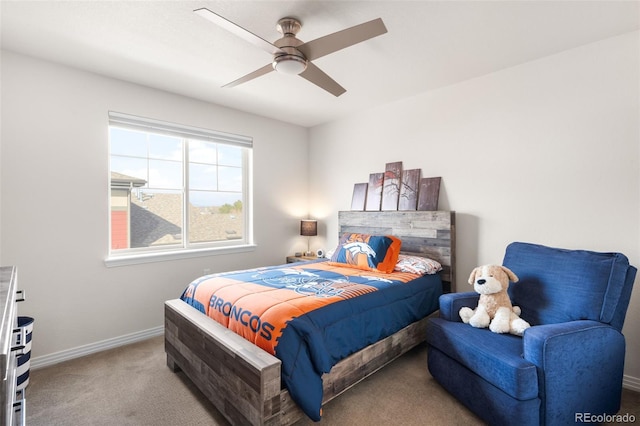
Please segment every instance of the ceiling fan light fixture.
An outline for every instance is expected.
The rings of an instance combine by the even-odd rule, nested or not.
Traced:
[[[273,68],[277,71],[286,74],[297,75],[305,71],[307,67],[307,60],[296,55],[288,54],[280,55],[275,57],[272,63]]]
[[[259,48],[274,56],[271,64],[267,64],[256,70],[222,87],[233,87],[274,71],[294,75],[301,75],[304,79],[337,97],[347,91],[313,63],[309,66],[311,61],[388,32],[381,18],[376,19],[335,32],[305,43],[296,37],[302,26],[301,22],[296,18],[286,17],[279,20],[275,29],[282,34],[281,38],[272,43],[239,26],[220,15],[206,8],[198,8],[194,12]]]

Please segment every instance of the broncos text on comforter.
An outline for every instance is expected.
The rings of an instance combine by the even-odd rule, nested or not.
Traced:
[[[395,272],[388,274],[329,265],[324,261],[310,263],[292,264],[210,275],[198,278],[186,288],[181,299],[236,333],[282,360],[282,379],[292,398],[311,419],[320,421],[322,398],[322,374],[328,372],[338,361],[426,316],[437,309],[438,298],[443,291],[439,275],[419,275]]]

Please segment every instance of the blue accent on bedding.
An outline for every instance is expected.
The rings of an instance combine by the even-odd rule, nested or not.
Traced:
[[[442,282],[439,274],[419,276],[411,274],[384,274],[334,266],[321,262],[277,266],[202,277],[190,284],[181,297],[187,303],[279,358],[282,362],[282,379],[292,398],[313,421],[320,421],[323,392],[321,375],[329,372],[334,365],[351,354],[392,334],[438,309],[438,299],[442,292]],[[288,317],[284,318],[271,315],[275,310],[287,313]],[[263,302],[271,303],[271,307],[261,307]]]

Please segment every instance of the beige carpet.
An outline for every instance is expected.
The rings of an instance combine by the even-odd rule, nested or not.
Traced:
[[[92,355],[41,369],[31,371],[30,383],[26,390],[27,404],[27,422],[29,426],[120,425],[229,425],[182,373],[174,374],[166,367],[162,336],[146,341]],[[480,420],[458,403],[431,378],[426,367],[426,349],[424,345],[409,352],[379,372],[354,387],[325,406],[323,419],[318,425],[328,426],[367,425],[480,425]],[[640,422],[640,394],[624,390],[622,413],[633,413]],[[317,424],[305,418],[297,424],[303,426]]]

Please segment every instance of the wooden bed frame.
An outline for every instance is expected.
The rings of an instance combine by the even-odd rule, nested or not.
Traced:
[[[189,378],[232,424],[271,425],[290,425],[305,416],[293,401],[287,390],[281,388],[281,361],[180,300],[176,299],[165,302],[165,346],[168,367],[174,371],[182,370]],[[424,256],[439,261],[443,266],[442,277],[446,292],[455,290],[455,213],[447,211],[388,211],[378,212],[344,211],[339,213],[339,233],[356,232],[383,235],[394,235],[402,240],[402,253]],[[425,340],[426,317],[342,360],[323,376],[324,404]]]

